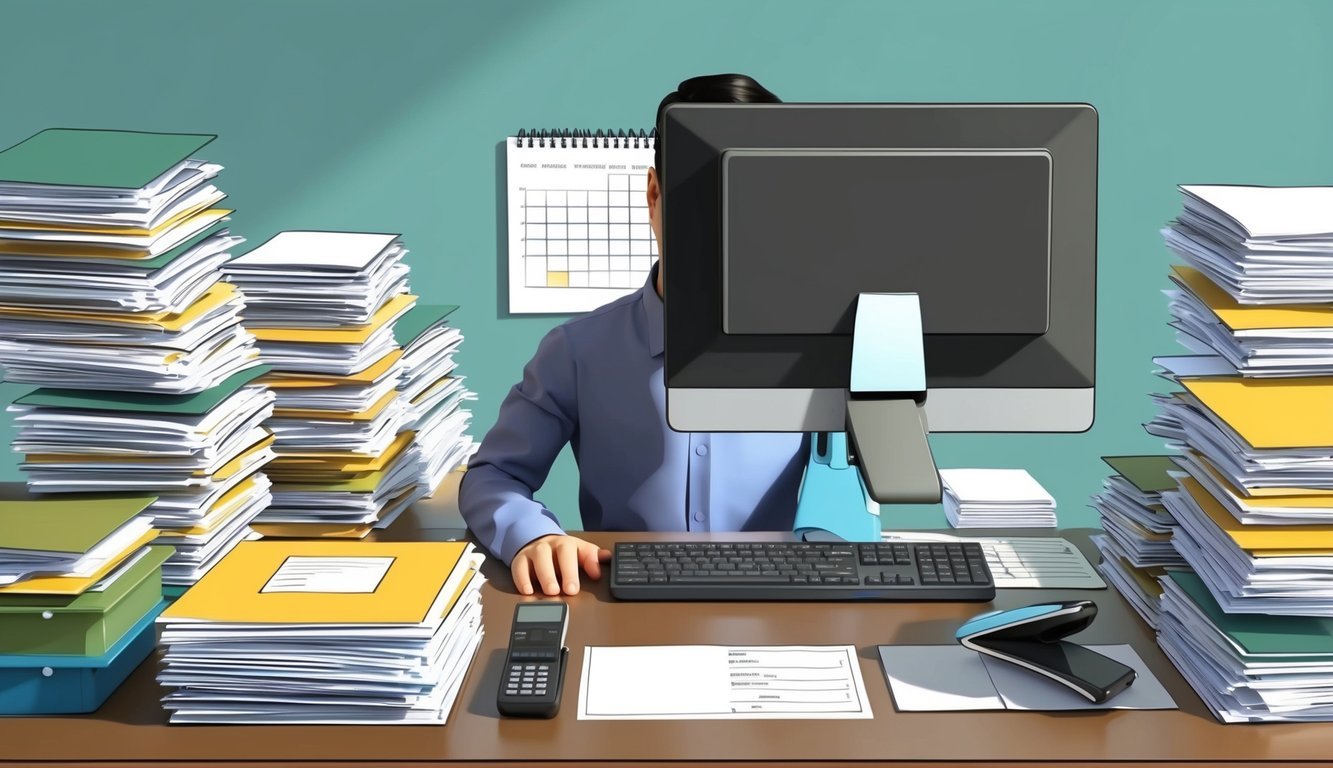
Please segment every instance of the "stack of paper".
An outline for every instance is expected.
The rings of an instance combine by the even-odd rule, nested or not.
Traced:
[[[162,609],[161,565],[171,555],[171,547],[146,546],[156,537],[150,520],[141,513],[153,498],[86,496],[73,503],[62,500],[0,501],[0,714],[56,714],[92,711],[151,653],[155,642],[152,620]]]
[[[163,699],[172,723],[444,724],[482,638],[480,558],[469,544],[448,542],[246,541],[161,616],[164,667],[157,680],[173,690]]]
[[[447,318],[457,307],[419,305],[408,312],[397,324],[395,332],[399,339],[406,340],[401,363],[400,393],[408,408],[407,427],[415,433],[414,449],[418,458],[418,483],[426,495],[432,495],[449,472],[466,461],[478,447],[466,432],[473,414],[460,406],[476,396],[464,386],[465,377],[454,375],[458,365],[454,357],[464,339],[460,331],[448,325]]]
[[[1333,191],[1333,187],[1269,187],[1230,185],[1189,185],[1180,187],[1185,196],[1184,210],[1162,233],[1169,248],[1242,304],[1309,304],[1333,302]]]
[[[1169,473],[1179,469],[1170,456],[1116,456],[1103,458],[1118,473],[1104,480],[1103,492],[1092,497],[1092,505],[1100,514],[1101,525],[1106,533],[1091,537],[1103,557],[1097,570],[1119,590],[1150,626],[1156,627],[1161,589],[1157,581],[1168,566],[1185,565],[1172,543],[1172,535],[1179,525],[1162,504],[1161,493],[1177,488],[1176,479]]]
[[[941,469],[940,474],[945,512],[951,526],[966,528],[986,528],[1057,527],[1055,499],[1024,469]]]
[[[1158,643],[1219,720],[1226,722],[1321,722],[1333,720],[1333,621],[1325,618],[1240,616],[1224,612],[1198,577],[1186,572],[1172,572],[1163,579],[1162,620]]]
[[[275,483],[273,504],[259,519],[256,530],[266,536],[365,537],[373,527],[384,527],[413,502],[434,489],[443,475],[468,457],[472,441],[464,434],[470,414],[458,406],[471,395],[454,374],[454,355],[463,337],[444,322],[453,307],[414,307],[416,297],[406,292],[408,269],[398,235],[330,232],[284,232],[227,265],[228,272],[247,295],[248,322],[275,324],[256,328],[264,360],[276,368],[264,381],[276,391],[275,413],[266,426],[275,433],[278,459],[267,469]]]
[[[67,494],[112,491],[154,495],[144,512],[176,551],[163,570],[166,584],[182,587],[190,585],[249,532],[246,526],[270,502],[270,482],[260,468],[272,458],[272,436],[261,425],[272,413],[273,393],[254,381],[263,368],[239,372],[217,386],[200,393],[170,396],[144,393],[41,389],[18,399],[10,408],[18,428],[14,449],[25,454],[21,467],[33,492]],[[59,502],[73,510],[81,497]]]
[[[214,138],[210,136],[51,129],[0,153],[0,364],[6,381],[64,387],[124,391],[185,393],[201,391],[259,362],[253,339],[240,325],[241,296],[221,279],[220,266],[240,239],[216,228],[231,211],[216,207],[226,196],[210,183],[221,166],[187,158]]]
[[[1179,289],[1168,291],[1173,326],[1177,331],[1177,339],[1197,356],[1190,363],[1196,366],[1211,363],[1228,372],[1249,376],[1312,376],[1333,372],[1333,305],[1244,306],[1201,272],[1188,267],[1175,266],[1171,277]],[[1164,362],[1170,368],[1180,364],[1173,357]]]

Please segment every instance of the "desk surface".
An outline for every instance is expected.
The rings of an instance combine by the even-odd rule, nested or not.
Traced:
[[[0,762],[159,764],[243,764],[285,761],[330,765],[377,764],[573,762],[614,764],[729,763],[792,764],[829,761],[903,765],[934,763],[1076,764],[1185,762],[1238,765],[1268,761],[1326,763],[1333,757],[1333,725],[1219,725],[1158,649],[1150,631],[1114,591],[1003,590],[993,605],[1007,607],[1075,595],[1096,600],[1100,617],[1079,640],[1091,643],[1128,642],[1136,648],[1180,706],[1180,711],[917,713],[895,712],[877,654],[876,645],[947,643],[960,622],[988,608],[982,604],[868,604],[618,603],[610,599],[604,580],[570,599],[569,674],[559,716],[551,720],[509,720],[496,715],[495,692],[514,606],[521,598],[515,594],[506,568],[492,560],[483,597],[486,637],[446,726],[169,726],[159,701],[155,661],[144,663],[98,713],[80,717],[0,718]],[[577,721],[578,674],[586,645],[714,644],[856,644],[874,716],[873,720],[633,721]],[[451,487],[412,510],[379,538],[438,540],[459,535]],[[683,534],[587,534],[595,542],[681,538]],[[1095,557],[1084,530],[1063,532]],[[752,534],[748,540],[776,540],[779,534]],[[0,497],[20,493],[13,486],[0,490]]]

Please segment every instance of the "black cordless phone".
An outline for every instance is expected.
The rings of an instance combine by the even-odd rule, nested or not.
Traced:
[[[522,603],[517,606],[512,626],[507,657],[501,674],[497,702],[499,713],[508,716],[553,717],[558,710],[562,691],[567,654],[564,644],[568,615],[567,604],[556,601]]]

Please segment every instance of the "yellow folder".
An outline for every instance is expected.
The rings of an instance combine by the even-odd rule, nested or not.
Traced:
[[[1290,305],[1279,307],[1241,305],[1233,298],[1199,271],[1189,267],[1179,265],[1172,268],[1175,274],[1172,279],[1183,288],[1193,293],[1230,329],[1234,331],[1287,328],[1320,328],[1333,327],[1333,305]]]
[[[207,313],[238,297],[237,289],[231,284],[219,281],[184,311],[174,314],[166,312],[146,313],[113,313],[85,312],[18,307],[0,307],[0,317],[33,318],[74,321],[89,321],[101,323],[133,326],[156,327],[168,331],[178,331],[197,321]]]
[[[274,418],[316,419],[362,421],[371,421],[380,415],[398,395],[397,389],[391,389],[372,405],[360,412],[351,412],[332,410],[284,408],[274,410]]]
[[[273,372],[262,378],[260,382],[274,389],[291,388],[312,388],[341,386],[353,384],[365,385],[373,382],[388,372],[391,367],[402,357],[403,349],[393,349],[369,367],[359,372],[347,376],[295,373]]]
[[[449,577],[465,555],[469,545],[463,542],[403,542],[259,540],[242,542],[161,615],[165,621],[203,621],[236,623],[365,624],[419,624],[431,618],[429,614]],[[291,558],[388,558],[392,561],[371,592],[325,592],[263,591],[275,574]]]
[[[153,540],[158,536],[158,531],[150,529],[122,552],[111,558],[91,575],[87,577],[65,576],[37,577],[0,587],[0,595],[11,594],[43,594],[78,595],[83,593],[103,579],[128,557]]]
[[[267,538],[330,539],[363,539],[374,529],[372,524],[347,525],[341,524],[300,523],[251,523],[249,527],[256,532]]]
[[[256,477],[252,475],[223,494],[194,527],[162,530],[160,535],[164,538],[190,536],[199,536],[207,534],[229,522],[236,513],[240,512],[258,484]]]
[[[231,477],[237,472],[245,469],[255,454],[273,445],[275,437],[270,433],[226,463],[211,475],[216,480],[225,480]],[[198,477],[204,473],[195,473]]]
[[[96,243],[60,241],[40,241],[25,239],[3,238],[4,231],[0,229],[0,254],[10,254],[39,257],[81,257],[114,259],[128,261],[140,261],[153,258],[153,254],[148,247],[128,247]],[[186,223],[194,232],[200,232],[235,212],[228,209],[209,209],[198,214]]]
[[[343,328],[257,328],[246,326],[248,330],[260,341],[295,342],[314,342],[348,344],[360,344],[365,342],[374,332],[403,314],[413,306],[418,297],[410,294],[399,294],[390,299],[373,315],[369,324],[361,326],[350,326]]]
[[[1196,502],[1213,523],[1241,548],[1259,556],[1266,554],[1296,555],[1301,554],[1333,555],[1333,525],[1242,525],[1201,485],[1191,477],[1183,477],[1180,485]]]
[[[1333,446],[1333,377],[1309,377],[1274,379],[1246,379],[1239,376],[1195,379],[1182,379],[1181,384],[1206,408],[1236,431],[1254,448],[1267,449]]]
[[[209,211],[213,202],[203,202],[180,212],[152,229],[111,225],[103,226],[83,223],[79,224],[54,223],[19,221],[0,219],[0,230],[21,230],[138,236],[157,236],[184,222]]]

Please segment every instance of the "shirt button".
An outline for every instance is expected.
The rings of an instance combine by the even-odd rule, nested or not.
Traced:
[[[695,450],[696,454],[700,456],[705,456],[708,452],[708,447],[705,445],[698,445]]]
[[[696,511],[694,514],[694,520],[697,522],[703,522],[705,518],[703,511]]]

